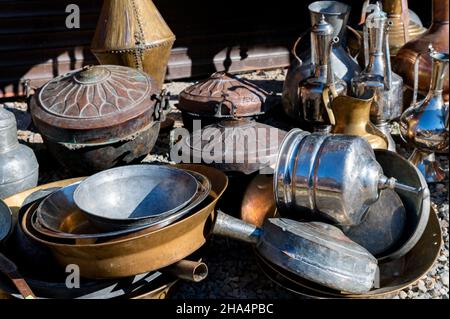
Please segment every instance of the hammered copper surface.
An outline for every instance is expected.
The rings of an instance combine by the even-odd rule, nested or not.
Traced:
[[[419,81],[418,88],[419,92],[425,95],[429,88],[429,84],[431,79],[432,61],[431,57],[427,53],[430,43],[437,52],[449,52],[449,0],[432,0],[433,11],[433,22],[430,28],[423,34],[416,39],[407,43],[401,48],[393,62],[394,71],[404,78],[404,83],[409,89],[413,89],[414,81],[414,64],[420,53]],[[443,91],[445,100],[449,101],[449,78],[445,82]]]

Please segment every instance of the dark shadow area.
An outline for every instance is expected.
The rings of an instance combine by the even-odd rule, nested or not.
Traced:
[[[307,6],[311,1],[296,1],[282,0],[275,2],[261,2],[231,0],[220,2],[204,0],[189,1],[171,0],[155,0],[154,2],[161,14],[177,37],[172,52],[167,75],[168,80],[192,77],[204,77],[217,70],[237,72],[285,66],[289,63],[289,52],[296,38],[309,27],[310,20]],[[0,15],[0,99],[27,94],[26,82],[33,88],[41,86],[51,78],[87,64],[97,63],[89,49],[102,3],[102,0],[15,0],[2,1]],[[72,3],[78,4],[81,12],[80,21],[81,29],[67,29],[65,25],[67,5]],[[410,8],[420,15],[426,27],[431,19],[431,3],[422,1],[409,0]],[[350,24],[356,26],[360,16],[361,0],[342,0],[352,6]]]

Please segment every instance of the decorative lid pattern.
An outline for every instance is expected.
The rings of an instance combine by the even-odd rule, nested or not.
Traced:
[[[53,115],[58,116],[72,118],[92,118],[119,113],[124,110],[132,108],[147,98],[151,88],[150,79],[142,73],[134,69],[117,66],[92,66],[54,79],[47,83],[41,90],[39,94],[39,101],[41,106]]]
[[[45,84],[33,98],[31,102],[30,108],[34,123],[42,134],[47,138],[55,142],[76,144],[83,143],[109,143],[123,139],[147,127],[154,119],[155,106],[157,102],[153,97],[159,93],[157,86],[152,78],[143,72],[132,68],[114,65],[97,65],[82,68],[64,75],[59,76]]]
[[[267,107],[266,103],[269,93],[250,82],[225,72],[216,72],[208,79],[195,84],[187,88],[180,93],[178,108],[183,111],[206,116],[210,116],[219,118],[224,117],[241,117],[252,116],[264,113]]]

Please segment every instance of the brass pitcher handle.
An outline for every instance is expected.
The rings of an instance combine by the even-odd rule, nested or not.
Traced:
[[[325,108],[326,111],[331,124],[333,127],[336,123],[334,114],[331,107],[330,97],[330,93],[335,99],[338,96],[334,84],[330,84],[323,90],[322,95],[323,100]]]

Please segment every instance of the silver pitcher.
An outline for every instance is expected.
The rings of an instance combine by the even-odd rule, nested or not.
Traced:
[[[403,102],[403,81],[401,77],[392,72],[390,60],[388,32],[389,25],[386,13],[382,11],[379,2],[375,5],[369,5],[366,9],[367,15],[363,33],[364,35],[364,46],[365,68],[361,73],[352,79],[352,90],[356,97],[360,97],[365,96],[368,91],[373,91],[374,95],[374,100],[372,104],[370,115],[371,120],[387,137],[389,141],[388,149],[395,152],[395,144],[392,139],[388,125],[388,122],[399,117],[401,114]]]
[[[331,51],[333,44],[339,41],[334,35],[334,30],[331,24],[327,23],[323,15],[317,24],[314,25],[311,31],[311,53],[312,59],[310,76],[301,82],[298,89],[299,91],[301,112],[305,121],[311,123],[316,131],[329,131],[335,123],[335,119],[330,104],[333,98],[346,93],[346,83],[340,79],[335,79],[331,62]]]
[[[375,154],[369,143],[361,137],[346,135],[335,135],[313,134],[297,129],[293,129],[286,136],[282,143],[274,174],[274,187],[276,203],[281,215],[299,212],[313,212],[339,225],[358,225],[363,219],[369,207],[377,200],[381,189],[401,189],[405,191],[416,192],[423,191],[396,182],[396,180],[385,176],[381,167],[375,158]]]
[[[30,148],[19,143],[17,137],[17,126],[15,116],[10,112],[0,106],[0,199],[2,199],[22,191],[35,187],[38,182],[38,163],[34,153]]]
[[[415,86],[413,102],[411,106],[402,115],[400,121],[400,129],[402,138],[408,143],[416,147],[409,160],[417,166],[429,183],[442,181],[446,178],[445,173],[439,166],[435,159],[434,152],[443,152],[448,151],[449,145],[449,127],[448,123],[449,111],[448,104],[444,104],[443,93],[443,88],[446,76],[448,75],[449,59],[449,54],[437,52],[430,46],[429,53],[432,59],[432,70],[430,88],[428,93],[424,100],[417,102],[418,74],[420,57],[416,60],[415,75]]]
[[[359,34],[347,25],[351,7],[346,4],[336,1],[317,1],[310,4],[308,8],[310,13],[311,27],[319,22],[322,16],[325,16],[325,21],[333,26],[333,37],[337,38],[339,42],[332,46],[331,62],[336,78],[343,80],[347,83],[349,89],[351,85],[351,79],[362,70],[356,60],[348,53],[347,46],[348,34],[359,40]],[[297,41],[292,51],[295,58],[293,58],[287,73],[283,88],[282,102],[285,113],[292,118],[301,121],[303,118],[298,111],[299,96],[298,87],[301,81],[310,76],[312,59],[311,50],[307,49],[297,54],[297,50],[302,41],[302,36]]]

